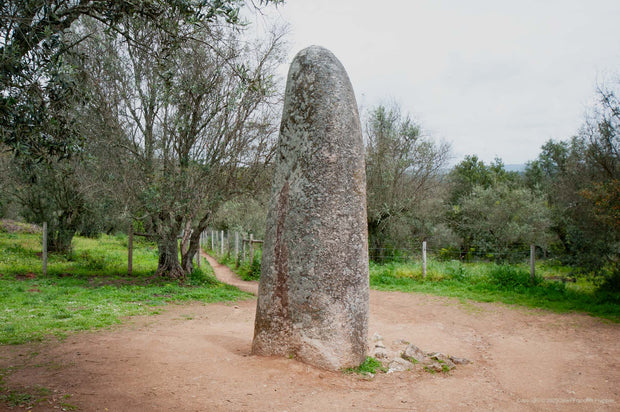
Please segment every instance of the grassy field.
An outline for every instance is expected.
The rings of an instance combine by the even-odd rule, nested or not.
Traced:
[[[0,227],[0,344],[15,344],[44,339],[51,335],[61,338],[70,332],[105,327],[121,322],[123,317],[141,314],[157,314],[163,304],[188,301],[212,302],[238,300],[251,296],[231,286],[222,284],[216,280],[210,267],[205,263],[206,269],[194,271],[185,284],[164,281],[153,276],[157,266],[157,251],[153,243],[138,241],[134,246],[133,276],[127,276],[127,237],[102,236],[98,239],[74,238],[74,250],[71,256],[49,255],[48,276],[42,277],[41,250],[41,235],[37,233],[14,233]]]
[[[599,291],[591,281],[585,278],[572,279],[568,276],[570,268],[549,265],[543,262],[537,265],[536,271],[537,275],[533,281],[530,277],[529,268],[525,265],[500,265],[492,263],[462,263],[458,261],[441,262],[430,260],[427,265],[427,276],[423,279],[421,264],[413,262],[406,263],[370,264],[370,284],[372,288],[382,290],[425,293],[488,302],[494,301],[562,312],[578,311],[609,319],[615,322],[620,321],[620,295]]]
[[[447,296],[486,302],[500,302],[550,310],[558,312],[583,312],[617,322],[620,322],[620,295],[599,291],[592,281],[583,277],[571,277],[571,268],[542,261],[536,263],[536,278],[531,281],[528,264],[516,265],[500,265],[486,262],[470,263],[462,263],[458,261],[439,261],[431,259],[427,265],[427,277],[423,278],[421,263],[413,261],[407,262],[380,264],[370,263],[370,285],[373,289],[389,291],[416,292]],[[226,255],[217,259],[228,266],[245,280],[257,280],[260,276],[260,261],[257,256],[253,264],[246,262],[237,268],[233,257]]]

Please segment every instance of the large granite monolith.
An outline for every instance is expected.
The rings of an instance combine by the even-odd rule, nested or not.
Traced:
[[[257,355],[271,355],[292,357],[321,368],[333,370],[359,365],[366,358],[369,308],[369,292],[364,147],[356,101],[350,81],[343,66],[329,50],[312,45],[298,53],[289,69],[263,252],[252,352]]]

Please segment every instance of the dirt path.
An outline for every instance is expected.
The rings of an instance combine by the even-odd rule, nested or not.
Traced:
[[[206,259],[214,270],[216,276],[219,280],[223,282],[234,286],[244,291],[257,295],[258,293],[258,281],[244,281],[242,280],[226,266],[221,264],[217,262],[217,260],[203,252],[202,254]]]
[[[469,411],[490,410],[513,411],[620,411],[620,326],[577,314],[561,315],[497,304],[475,303],[418,294],[391,293],[372,291],[370,333],[380,332],[388,346],[396,339],[412,341],[425,350],[434,350],[472,359],[473,364],[460,366],[449,374],[430,374],[421,370],[377,375],[372,381],[336,372],[325,372],[289,359],[249,357],[256,300],[225,304],[171,305],[159,316],[136,317],[114,330],[75,334],[64,341],[0,347],[0,368],[17,367],[4,381],[12,387],[39,385],[50,389],[58,407],[62,401],[86,411],[279,411],[352,410]],[[240,283],[214,262],[217,276],[242,287],[255,288],[256,284]],[[59,410],[43,403],[32,410]]]

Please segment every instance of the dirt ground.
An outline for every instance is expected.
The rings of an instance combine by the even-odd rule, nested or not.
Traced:
[[[64,341],[0,347],[0,368],[15,367],[4,383],[15,388],[42,386],[51,390],[50,401],[35,406],[33,410],[58,410],[62,407],[90,411],[332,411],[348,410],[471,411],[487,410],[510,411],[620,411],[620,325],[577,314],[558,314],[497,304],[478,303],[425,295],[371,291],[370,335],[376,332],[382,335],[387,346],[399,339],[410,341],[426,351],[437,351],[472,360],[472,364],[459,366],[449,373],[430,374],[418,367],[414,371],[379,374],[372,379],[335,372],[322,371],[290,359],[249,356],[256,300],[237,303],[170,305],[161,315],[130,318],[123,326],[109,330],[74,334]],[[218,277],[249,290],[256,290],[256,283],[239,281],[225,268],[213,262]]]

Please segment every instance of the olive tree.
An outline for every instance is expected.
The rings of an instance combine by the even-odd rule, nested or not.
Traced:
[[[445,166],[449,151],[448,145],[435,143],[422,133],[421,128],[408,114],[404,114],[397,104],[389,106],[380,105],[370,110],[367,115],[364,126],[366,149],[367,206],[371,258],[376,259],[393,249],[404,246],[415,236],[422,237],[426,235],[423,225],[419,224],[423,220],[421,212],[423,203],[431,198],[439,180],[441,169]]]
[[[270,158],[276,130],[276,106],[281,100],[274,75],[276,67],[283,55],[281,50],[282,32],[274,30],[262,41],[249,42],[240,32],[225,25],[205,27],[178,24],[178,33],[171,34],[143,20],[131,19],[122,27],[136,41],[127,41],[124,36],[91,36],[84,47],[89,47],[91,83],[94,95],[91,104],[92,133],[100,133],[104,138],[99,140],[100,159],[99,168],[111,195],[124,204],[128,214],[143,230],[143,234],[157,242],[159,255],[158,275],[174,279],[184,278],[193,268],[192,259],[198,251],[200,233],[207,227],[219,205],[233,196],[247,191],[255,177]],[[178,237],[182,234],[180,261]]]
[[[526,172],[528,184],[539,189],[545,193],[552,212],[552,230],[558,236],[557,251],[563,261],[584,272],[594,274],[600,279],[604,279],[607,288],[620,290],[620,212],[620,116],[619,81],[598,88],[597,101],[590,110],[582,127],[574,137],[566,141],[549,141],[543,147],[538,159],[530,163]]]
[[[513,252],[519,250],[529,250],[528,245],[533,244],[546,248],[550,242],[551,237],[548,230],[551,224],[550,213],[543,195],[522,187],[512,187],[504,182],[487,187],[479,185],[474,187],[470,193],[462,198],[460,204],[456,206],[459,213],[459,219],[455,222],[456,232],[470,240],[472,245],[480,252],[501,260],[510,259]]]

